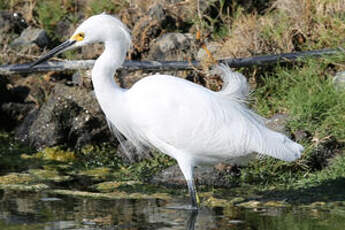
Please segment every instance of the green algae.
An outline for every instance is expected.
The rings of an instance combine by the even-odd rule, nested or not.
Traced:
[[[170,200],[171,198],[170,194],[164,193],[156,193],[148,195],[149,194],[133,193],[120,192],[102,193],[91,192],[79,191],[64,190],[58,189],[52,189],[54,190],[50,190],[46,191],[47,193],[57,195],[63,195],[67,196],[83,198],[98,199],[107,199],[111,200],[128,199],[153,199]]]
[[[0,131],[0,174],[6,172],[12,171],[13,172],[17,171],[21,171],[26,168],[31,166],[35,166],[37,163],[30,160],[26,161],[20,157],[20,155],[25,154],[30,154],[34,152],[35,151],[31,148],[15,141],[12,135],[3,131]]]
[[[10,173],[6,175],[0,177],[0,184],[31,184],[36,182],[37,180],[29,174],[23,173]]]
[[[108,180],[113,178],[113,172],[110,168],[102,167],[98,167],[100,168],[88,169],[81,169],[73,173],[71,173],[71,175],[78,176],[85,176],[90,178],[96,181],[103,180]]]
[[[0,189],[5,190],[12,190],[18,192],[18,191],[27,192],[41,192],[49,189],[50,188],[48,185],[40,183],[36,184],[29,185],[19,184],[0,184]]]
[[[50,161],[67,162],[72,162],[76,160],[75,153],[71,151],[61,149],[60,145],[55,147],[48,147],[43,149],[43,150],[32,155],[33,158]]]
[[[116,191],[117,190],[121,190],[121,187],[132,187],[133,191],[134,191],[136,185],[144,186],[142,182],[136,181],[106,181],[108,182],[99,183],[91,186],[91,188],[103,193]]]
[[[48,169],[50,170],[44,169],[31,169],[27,172],[33,177],[36,178],[37,181],[43,182],[47,181],[48,182],[56,182],[56,183],[60,182],[64,182],[68,181],[72,179],[72,177],[67,175],[60,175],[59,172],[53,169]]]

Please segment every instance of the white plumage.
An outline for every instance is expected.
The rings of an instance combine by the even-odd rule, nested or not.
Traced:
[[[123,63],[128,49],[131,43],[128,29],[117,19],[111,16],[103,14],[91,17],[79,26],[71,38],[60,46],[38,60],[33,64],[38,64],[55,54],[71,48],[95,42],[104,42],[106,51],[98,58],[92,71],[92,79],[97,98],[111,126],[120,132],[137,147],[144,146],[154,147],[176,159],[187,181],[188,187],[191,194],[193,207],[197,207],[199,202],[195,192],[195,186],[193,180],[193,168],[197,165],[214,163],[224,161],[237,161],[253,153],[265,154],[286,161],[292,161],[299,158],[303,150],[302,146],[292,141],[284,135],[266,128],[263,119],[248,108],[245,102],[249,91],[246,79],[242,74],[231,71],[229,67],[222,65],[218,66],[224,83],[223,90],[215,92],[186,80],[168,75],[155,75],[144,78],[136,83],[129,89],[122,89],[115,82],[113,78],[115,71]]]

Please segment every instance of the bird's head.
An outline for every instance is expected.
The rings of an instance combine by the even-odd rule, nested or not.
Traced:
[[[78,47],[84,46],[88,44],[99,42],[107,43],[116,41],[121,42],[122,47],[126,47],[126,52],[130,46],[131,42],[129,31],[127,27],[118,19],[112,16],[105,14],[99,14],[91,17],[84,21],[76,30],[70,38],[58,46],[54,48],[47,53],[31,64],[31,68],[32,67],[41,63],[62,52]]]

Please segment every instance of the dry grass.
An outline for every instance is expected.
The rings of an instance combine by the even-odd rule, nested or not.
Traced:
[[[277,53],[290,52],[301,50],[340,46],[340,42],[345,35],[345,26],[343,16],[345,9],[345,0],[277,0],[265,15],[261,16],[254,14],[242,14],[232,22],[230,33],[229,37],[224,40],[224,49],[220,50],[215,54],[217,58],[250,56],[257,54]]]

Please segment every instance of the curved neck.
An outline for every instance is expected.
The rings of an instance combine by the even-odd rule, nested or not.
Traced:
[[[118,86],[114,80],[114,76],[116,69],[120,67],[124,61],[126,54],[127,50],[122,47],[120,42],[110,41],[105,43],[105,49],[101,56],[97,59],[94,66],[92,70],[92,80],[96,97],[100,105],[106,116],[110,116],[116,102],[121,103],[121,100],[117,97],[121,97],[126,90]]]

